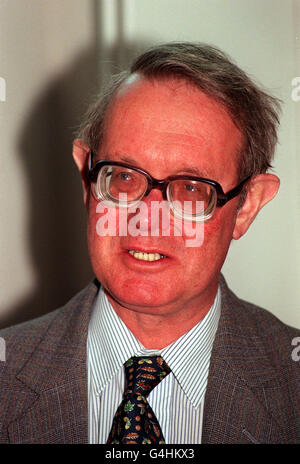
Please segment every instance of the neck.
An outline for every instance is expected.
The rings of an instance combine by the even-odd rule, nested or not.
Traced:
[[[164,348],[172,343],[194,327],[205,317],[213,304],[217,291],[217,284],[207,296],[199,299],[199,297],[175,308],[170,309],[162,308],[149,308],[127,307],[122,305],[106,292],[106,294],[112,306],[119,317],[145,348],[152,349],[160,349]]]

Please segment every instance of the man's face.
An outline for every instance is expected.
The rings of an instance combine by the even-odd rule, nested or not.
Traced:
[[[106,115],[104,140],[94,161],[101,159],[125,162],[148,171],[155,179],[162,179],[172,175],[182,174],[191,175],[191,169],[195,170],[199,176],[209,178],[220,183],[225,193],[238,184],[238,153],[242,143],[242,136],[223,107],[191,85],[182,80],[157,80],[151,81],[137,77],[121,87],[110,106]],[[99,236],[95,230],[99,215],[96,211],[97,202],[90,194],[89,204],[88,242],[92,265],[96,276],[107,291],[116,307],[148,314],[183,314],[191,318],[198,308],[207,308],[211,305],[217,289],[219,274],[231,241],[236,219],[238,198],[234,199],[221,208],[217,208],[213,218],[204,225],[204,241],[200,247],[186,247],[186,236],[163,236],[161,230],[158,236],[147,236]],[[128,251],[136,250],[160,253],[168,257],[154,262],[137,260]],[[153,190],[144,200],[150,207],[151,201],[163,200],[160,190]],[[144,230],[148,225],[146,218],[141,226]]]

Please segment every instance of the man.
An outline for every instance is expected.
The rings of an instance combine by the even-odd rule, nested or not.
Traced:
[[[6,342],[7,360],[1,363],[1,417],[0,442],[29,443],[297,443],[300,438],[299,365],[291,357],[292,341],[300,332],[287,326],[266,311],[239,299],[229,290],[221,274],[221,269],[232,240],[243,236],[262,207],[276,195],[280,182],[275,175],[268,173],[277,139],[278,105],[276,100],[262,91],[218,49],[202,44],[172,43],[153,48],[137,59],[129,72],[118,76],[105,96],[90,109],[74,144],[74,158],[82,177],[84,200],[88,213],[88,241],[90,256],[96,280],[62,308],[41,318],[0,332]]]

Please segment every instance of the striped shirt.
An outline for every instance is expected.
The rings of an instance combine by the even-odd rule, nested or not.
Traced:
[[[220,288],[218,291],[214,303],[204,318],[194,327],[170,345],[160,350],[151,350],[144,348],[138,340],[117,315],[108,300],[101,286],[95,302],[89,326],[87,345],[88,389],[89,443],[94,444],[105,444],[109,435],[115,413],[122,400],[125,383],[124,363],[133,356],[142,356],[161,355],[170,367],[171,373],[160,382],[151,392],[148,397],[148,401],[158,420],[167,444],[201,444],[203,409],[212,347],[219,320],[221,303]]]

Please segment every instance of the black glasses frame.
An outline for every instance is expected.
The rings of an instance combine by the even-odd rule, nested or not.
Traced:
[[[176,180],[184,180],[199,181],[212,186],[216,190],[217,196],[217,200],[216,207],[222,207],[229,201],[238,195],[242,190],[246,182],[252,177],[251,175],[246,178],[238,185],[226,193],[225,194],[220,184],[213,180],[205,178],[185,175],[173,175],[161,180],[153,178],[148,172],[141,169],[122,162],[109,161],[103,160],[97,161],[93,167],[93,159],[94,155],[90,151],[90,159],[88,177],[91,182],[96,182],[97,180],[99,170],[104,166],[119,166],[131,169],[144,175],[148,181],[148,186],[146,191],[144,197],[148,195],[154,189],[159,189],[162,193],[163,199],[168,201],[166,193],[169,182]]]

